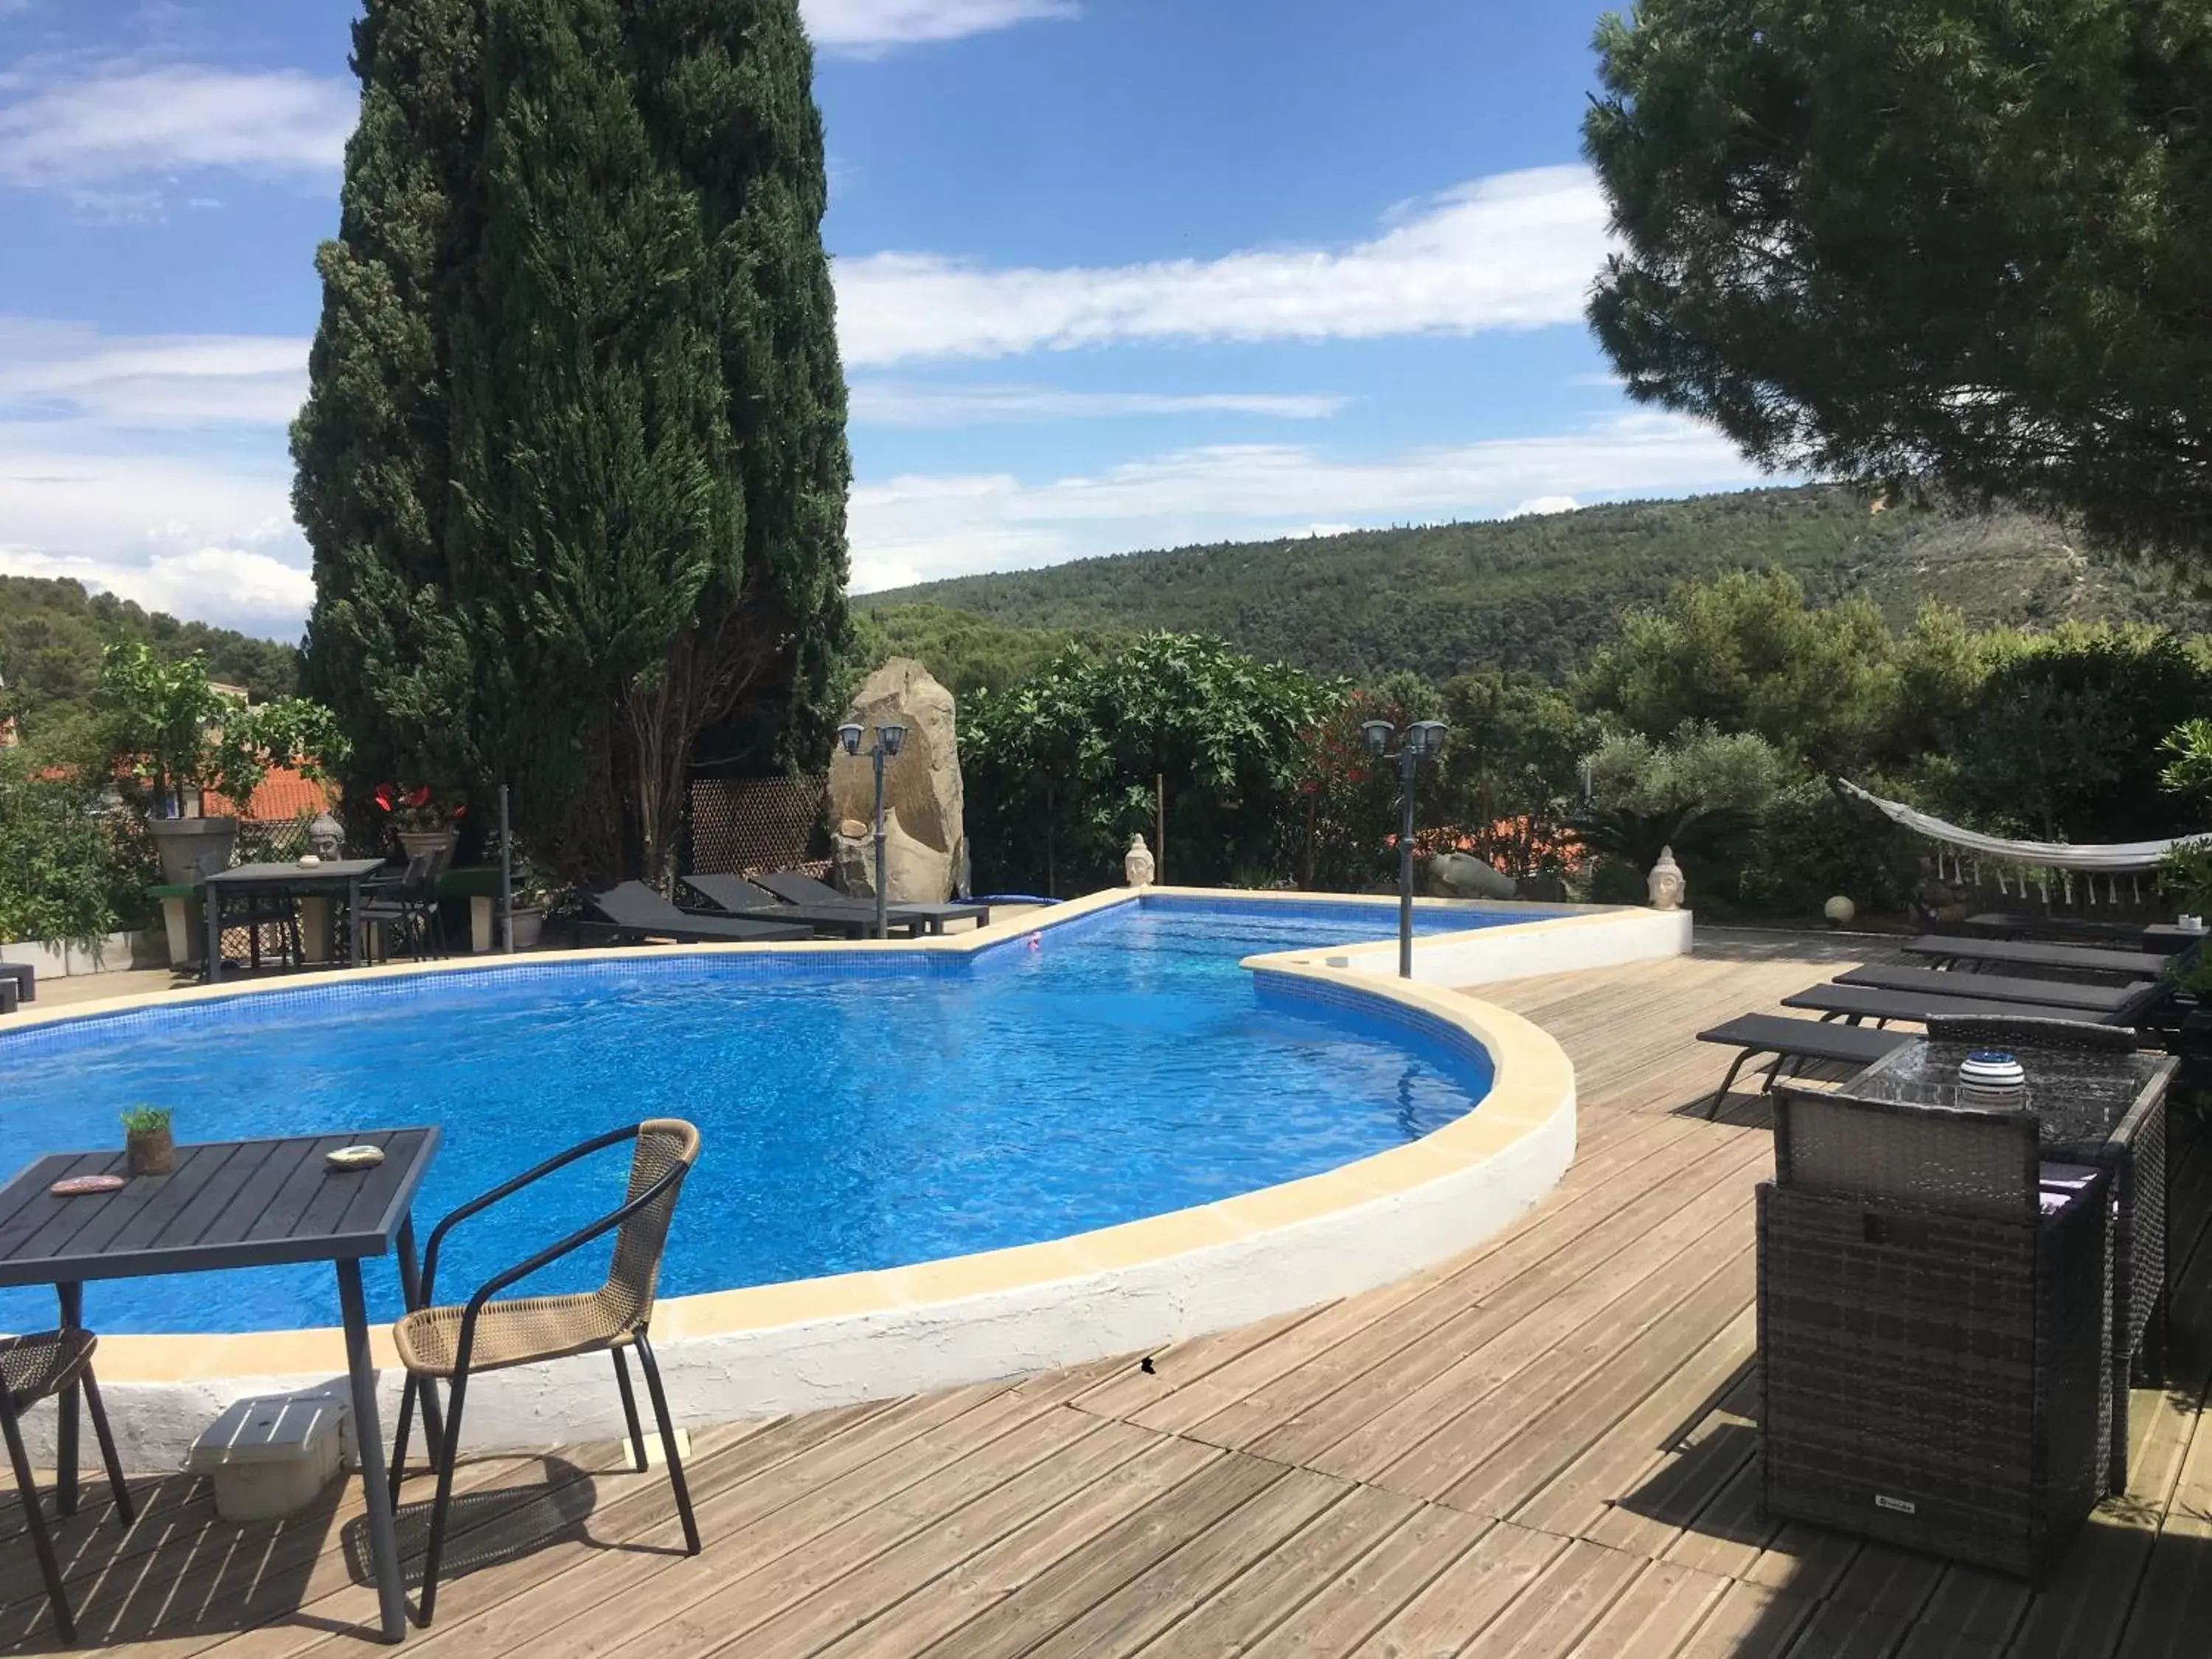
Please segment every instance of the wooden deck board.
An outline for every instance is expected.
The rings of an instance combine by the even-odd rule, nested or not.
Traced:
[[[1764,1105],[1740,1093],[1712,1124],[1701,1110],[1728,1058],[1692,1036],[1864,959],[1864,939],[1707,931],[1692,959],[1487,987],[1480,994],[1544,1024],[1577,1060],[1582,1126],[1577,1162],[1550,1200],[1479,1249],[1377,1291],[1169,1346],[1153,1356],[914,1400],[698,1432],[690,1468],[707,1552],[684,1557],[665,1477],[628,1472],[620,1447],[564,1448],[465,1465],[464,1569],[441,1588],[439,1624],[408,1646],[467,1659],[807,1659],[1409,1655],[1531,1659],[2202,1659],[2212,1625],[2212,1439],[2200,1416],[2212,1381],[2212,1136],[2176,1125],[2175,1345],[2167,1382],[2134,1398],[2130,1492],[2106,1505],[2040,1589],[1759,1514],[1754,1452],[1751,1191],[1771,1167]],[[124,1534],[96,1486],[58,1538],[88,1643],[139,1659],[332,1659],[362,1648],[375,1597],[361,1578],[358,1493],[347,1490],[285,1524],[221,1523],[202,1483],[173,1476],[133,1482],[145,1514]],[[54,1648],[18,1510],[0,1504],[0,1654]],[[402,1539],[418,1555],[427,1480],[410,1480]]]

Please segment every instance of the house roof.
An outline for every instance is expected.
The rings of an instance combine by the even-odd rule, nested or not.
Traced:
[[[313,816],[331,810],[335,798],[326,785],[308,779],[292,768],[273,768],[241,811],[236,805],[214,791],[204,792],[202,811],[211,816],[235,815],[247,820],[290,822],[302,816]]]

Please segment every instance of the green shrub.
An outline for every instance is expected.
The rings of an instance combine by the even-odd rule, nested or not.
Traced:
[[[37,940],[86,944],[142,920],[147,879],[143,830],[102,811],[96,795],[65,774],[56,775],[22,750],[0,751],[0,941]]]

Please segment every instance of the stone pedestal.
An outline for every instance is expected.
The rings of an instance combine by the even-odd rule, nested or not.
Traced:
[[[171,963],[180,968],[199,963],[203,959],[205,927],[203,908],[198,898],[169,896],[162,900],[164,923]]]
[[[337,960],[334,931],[334,918],[337,908],[328,897],[307,896],[299,898],[298,909],[301,950],[306,963],[329,965]]]

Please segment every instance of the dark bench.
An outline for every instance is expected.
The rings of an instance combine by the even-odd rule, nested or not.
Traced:
[[[1784,1064],[1823,1061],[1869,1065],[1914,1039],[1904,1034],[1819,1021],[1755,1013],[1740,1016],[1697,1034],[1697,1041],[1741,1049],[1708,1108],[1706,1117],[1713,1119],[1746,1062],[1760,1054],[1775,1057],[1761,1091],[1771,1087]]]

